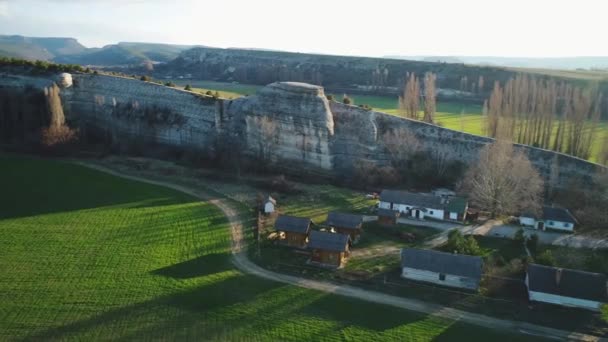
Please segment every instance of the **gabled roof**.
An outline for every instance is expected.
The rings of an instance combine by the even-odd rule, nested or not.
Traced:
[[[269,196],[268,197],[265,202],[266,203],[270,202],[271,203],[274,205],[276,205],[276,201],[273,197]]]
[[[295,217],[293,216],[280,215],[277,219],[275,223],[275,230],[279,231],[292,232],[306,234],[310,228],[311,220],[308,218]]]
[[[311,231],[310,233],[308,247],[312,249],[319,249],[332,251],[341,252],[347,251],[347,247],[350,239],[349,235],[343,234],[326,232],[316,231]]]
[[[542,211],[542,220],[547,221],[552,221],[565,222],[574,224],[578,223],[576,219],[569,211],[568,209],[557,207],[547,206],[543,206]],[[540,218],[537,215],[527,212],[528,213],[522,213],[521,217],[526,217],[538,219]]]
[[[480,280],[482,273],[482,258],[477,256],[471,256],[467,255],[446,253],[433,250],[428,250],[408,248],[403,248],[401,254],[401,266],[405,267],[445,274],[455,275]]]
[[[400,212],[394,210],[382,208],[378,208],[377,211],[378,216],[381,217],[389,217],[393,218],[398,217],[400,216]]]
[[[330,226],[351,229],[359,229],[363,221],[363,217],[360,215],[351,214],[335,212],[330,212],[327,219],[326,224]]]
[[[435,195],[419,193],[415,193],[406,191],[388,190],[382,190],[380,197],[380,201],[394,203],[411,205],[417,207],[442,210],[447,210],[453,212],[457,212],[461,213],[465,211],[467,203],[466,199],[459,197],[453,197],[450,199],[446,199]]]
[[[562,296],[602,302],[608,302],[607,285],[607,277],[602,274],[569,269],[558,268],[535,264],[528,264],[528,286],[530,291],[546,293]]]

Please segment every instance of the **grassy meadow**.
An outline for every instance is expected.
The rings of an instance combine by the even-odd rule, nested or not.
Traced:
[[[0,274],[0,340],[207,340],[211,341],[322,340],[332,341],[355,340],[422,340],[525,340],[533,337],[498,332],[416,313],[268,281],[241,273],[230,263],[230,239],[227,221],[216,207],[186,195],[164,188],[126,180],[67,163],[0,155]]]

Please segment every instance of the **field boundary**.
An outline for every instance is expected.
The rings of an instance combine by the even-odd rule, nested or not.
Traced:
[[[231,228],[233,263],[240,271],[266,279],[305,288],[395,307],[406,310],[418,312],[445,319],[463,322],[492,329],[516,332],[527,335],[538,336],[560,340],[593,341],[608,341],[608,339],[592,335],[568,331],[522,322],[496,318],[460,310],[440,305],[359,288],[347,285],[339,285],[328,282],[314,280],[273,272],[259,266],[248,259],[241,221],[239,217],[239,213],[229,202],[224,199],[204,191],[200,191],[170,182],[150,179],[144,177],[122,173],[112,169],[83,161],[71,161],[76,164],[115,176],[127,179],[165,187],[193,196],[217,206],[228,219]]]

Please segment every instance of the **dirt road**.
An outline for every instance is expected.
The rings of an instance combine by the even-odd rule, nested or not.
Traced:
[[[207,193],[177,184],[124,174],[98,165],[81,162],[77,162],[78,164],[120,177],[133,180],[165,187],[180,191],[216,205],[226,216],[231,223],[233,263],[241,271],[266,279],[329,293],[351,297],[362,300],[396,307],[448,319],[460,321],[484,327],[536,336],[540,336],[562,340],[595,341],[608,341],[595,336],[566,331],[522,322],[499,319],[487,316],[463,311],[439,305],[362,289],[346,285],[338,285],[327,282],[317,281],[273,272],[262,268],[250,261],[247,257],[243,234],[243,228],[239,220],[238,211],[226,200],[212,196]]]

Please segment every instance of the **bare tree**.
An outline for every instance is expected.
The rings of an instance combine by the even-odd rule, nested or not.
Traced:
[[[67,126],[60,96],[59,97],[60,89],[55,83],[52,86],[44,89],[48,111],[50,116],[50,122],[48,127],[42,129],[42,144],[48,147],[64,144],[74,141],[77,137],[77,131],[73,130]]]
[[[424,80],[424,114],[423,121],[430,123],[433,123],[436,110],[436,75],[432,73],[426,73]]]
[[[399,99],[399,105],[401,110],[401,114],[406,117],[413,119],[418,119],[419,111],[420,83],[418,79],[413,72],[407,75],[407,80],[402,95]]]
[[[517,213],[522,210],[539,211],[541,202],[543,186],[543,182],[539,174],[525,155],[519,151],[515,150],[512,144],[504,141],[498,141],[484,147],[480,152],[479,161],[468,170],[461,186],[461,190],[468,193],[473,204],[491,212],[492,216]]]
[[[421,150],[422,146],[416,135],[406,128],[400,128],[391,130],[383,134],[382,141],[390,157],[392,162],[395,167],[402,167],[413,155]]]

